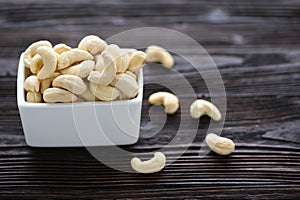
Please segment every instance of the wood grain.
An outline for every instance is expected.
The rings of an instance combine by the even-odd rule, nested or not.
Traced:
[[[41,0],[43,1],[0,0],[0,184],[0,199],[100,199],[199,199],[300,199],[300,140],[299,136],[300,110],[300,45],[299,41],[300,21],[299,15],[300,3],[294,0],[276,1],[263,0],[247,1],[186,1],[155,0],[149,1],[109,1],[57,1]],[[33,41],[47,39],[54,43],[64,42],[75,47],[79,39],[86,34],[95,33],[105,38],[124,30],[144,26],[155,26],[171,28],[183,32],[198,41],[211,55],[219,69],[225,85],[227,97],[227,117],[222,134],[236,141],[236,150],[232,155],[224,157],[211,153],[201,160],[198,156],[210,119],[204,116],[199,125],[197,135],[192,144],[182,156],[159,173],[150,175],[131,174],[119,172],[104,165],[91,156],[85,148],[32,148],[26,145],[16,102],[16,73],[19,54]],[[167,122],[161,131],[152,138],[141,138],[137,144],[121,147],[142,156],[150,156],[149,152],[165,147],[167,157],[171,159],[187,145],[190,130],[186,130],[181,139],[180,146],[166,145],[174,136],[181,121],[180,115],[187,116],[188,112],[181,109],[176,115],[168,117]],[[174,69],[182,74],[190,83],[199,98],[210,99],[209,93],[204,81],[196,70],[183,59],[175,55],[176,65]],[[146,99],[152,92],[167,89],[157,84],[145,84],[144,89],[144,98],[142,114],[142,123],[147,123],[149,106]],[[185,92],[185,87],[177,85],[173,75],[158,75],[153,73],[150,66],[145,66],[145,83],[162,78],[166,81],[175,84],[179,91]],[[182,105],[188,106],[193,99],[188,95],[181,99]],[[188,47],[181,47],[188,49],[191,56],[198,56]],[[126,166],[130,163],[120,161],[119,166]],[[208,69],[210,63],[203,63]]]

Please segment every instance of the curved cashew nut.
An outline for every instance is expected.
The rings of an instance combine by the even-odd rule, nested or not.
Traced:
[[[55,72],[57,63],[57,56],[53,49],[49,47],[44,46],[37,48],[37,52],[42,58],[43,62],[43,66],[39,72],[38,71],[37,77],[40,79],[46,79],[50,77]]]
[[[43,98],[46,103],[56,103],[63,102],[61,103],[73,102],[77,101],[77,96],[66,90],[58,88],[49,88],[44,91]]]
[[[42,101],[42,97],[40,92],[36,92],[28,91],[26,95],[26,100],[27,102],[36,103],[41,103]]]
[[[57,69],[60,70],[64,69],[72,65],[72,64],[86,60],[93,60],[93,56],[86,51],[78,49],[72,49],[72,50],[64,52],[61,54],[58,60],[58,64]]]
[[[39,92],[40,86],[40,82],[38,78],[36,77],[38,76],[32,75],[30,76],[25,79],[24,86],[25,91]]]
[[[209,133],[206,137],[205,140],[207,144],[210,148],[213,151],[218,154],[223,155],[227,155],[231,153],[235,150],[235,146],[234,142],[230,139],[223,137],[221,137],[213,133]]]
[[[166,162],[166,158],[164,154],[160,152],[156,152],[153,158],[147,161],[142,162],[139,158],[136,158],[136,157],[131,160],[131,167],[136,171],[140,173],[144,173],[145,174],[149,173],[153,173],[161,171],[164,167]]]
[[[161,47],[154,45],[150,45],[146,50],[146,61],[149,62],[158,62],[162,64],[164,66],[168,68],[171,68],[174,64],[174,60],[171,54],[166,50]]]
[[[116,75],[116,67],[113,58],[109,52],[104,51],[102,54],[102,56],[104,63],[104,67],[103,71],[99,72],[100,71],[91,71],[90,74],[87,79],[92,83],[105,86],[109,85],[112,82]]]
[[[94,56],[95,64],[95,70],[101,72],[104,70],[104,61],[101,54],[98,54]]]
[[[108,46],[106,42],[97,36],[95,35],[88,35],[83,38],[78,45],[78,48],[83,50],[87,51],[93,55],[100,53]]]
[[[146,54],[144,52],[140,51],[137,51],[133,53],[130,57],[130,61],[129,65],[128,70],[133,71],[139,70],[140,68],[144,66],[146,57]]]
[[[136,81],[132,76],[125,74],[121,73],[123,74],[118,74],[115,78],[111,84],[113,86],[120,90],[120,91],[128,97],[131,98],[135,97],[137,95],[139,87]]]
[[[43,65],[43,61],[42,57],[38,54],[36,54],[36,55],[32,57],[30,64],[30,70],[33,74],[37,74],[39,72]]]
[[[55,78],[52,83],[53,86],[56,87],[65,89],[75,94],[83,94],[86,90],[87,88],[84,82],[80,77],[74,75],[64,74],[66,75],[61,75]]]
[[[69,74],[78,76],[82,78],[84,78],[88,76],[90,72],[94,70],[95,62],[91,60],[86,60],[76,65],[71,66],[62,70],[61,69],[62,74]]]
[[[80,97],[87,101],[99,101],[99,99],[91,92],[89,88],[90,88],[90,86],[88,82],[85,82],[86,86],[87,86],[87,90],[82,94],[81,93]]]
[[[129,60],[130,62],[129,56],[127,52],[121,50],[118,45],[114,44],[111,44],[107,46],[104,51],[108,51],[113,57],[116,64],[117,72],[121,72],[122,73],[126,71],[129,65]]]
[[[25,51],[24,54],[24,59],[23,57],[24,65],[28,68],[30,68],[30,63],[33,56],[37,53],[37,49],[42,46],[46,46],[52,48],[52,44],[48,41],[46,40],[42,40],[31,44]]]
[[[148,100],[149,103],[152,104],[160,105],[164,105],[165,109],[165,112],[168,114],[173,114],[178,110],[179,106],[179,101],[177,97],[173,94],[166,92],[157,92],[150,95],[150,96]]]
[[[60,54],[67,51],[71,51],[69,50],[73,49],[65,44],[62,43],[55,45],[53,48],[56,53]]]
[[[90,89],[93,94],[99,99],[103,101],[110,101],[114,100],[118,98],[120,93],[119,90],[114,87],[110,86],[104,86],[98,85],[91,83],[90,84]]]
[[[195,119],[199,118],[203,115],[207,115],[213,119],[213,120],[217,121],[221,120],[221,114],[217,107],[211,103],[205,100],[196,100],[191,104],[190,108],[190,112],[191,116]]]
[[[56,73],[53,73],[51,77],[40,81],[41,82],[40,87],[40,92],[43,94],[45,90],[49,88],[54,78],[55,78],[61,74],[58,72],[54,72]]]

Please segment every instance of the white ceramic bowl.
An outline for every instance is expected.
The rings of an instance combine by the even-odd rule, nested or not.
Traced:
[[[29,103],[25,101],[24,83],[25,69],[23,62],[23,54],[21,54],[19,62],[17,84],[17,101],[22,123],[26,141],[28,145],[36,147],[71,147],[94,146],[124,145],[129,144],[134,144],[138,140],[139,134],[139,129],[141,114],[143,91],[143,74],[141,69],[138,76],[139,92],[137,97],[133,99],[108,102],[84,102],[51,104],[45,103]]]

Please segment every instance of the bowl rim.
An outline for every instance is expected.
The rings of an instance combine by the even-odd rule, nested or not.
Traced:
[[[139,88],[137,97],[133,99],[127,100],[118,100],[107,102],[100,101],[84,102],[61,103],[36,103],[26,102],[25,99],[24,83],[25,79],[25,68],[23,60],[24,55],[23,51],[20,56],[18,67],[17,82],[17,102],[18,106],[26,107],[43,108],[59,108],[77,106],[91,106],[89,105],[98,106],[104,106],[121,105],[125,105],[129,103],[136,103],[142,101],[143,97],[143,71],[142,67],[139,71],[138,76],[138,84]]]

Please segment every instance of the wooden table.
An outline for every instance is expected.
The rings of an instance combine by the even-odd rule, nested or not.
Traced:
[[[300,68],[300,44],[299,40],[300,24],[299,12],[300,2],[291,0],[224,1],[170,1],[140,1],[136,0],[128,2],[105,0],[100,2],[79,0],[72,3],[57,1],[31,1],[12,0],[0,2],[0,149],[0,199],[58,199],[97,198],[176,199],[214,198],[219,199],[293,199],[300,198]],[[198,154],[209,123],[209,118],[205,117],[201,120],[197,136],[183,156],[159,173],[148,175],[134,174],[119,172],[100,163],[90,155],[85,148],[33,148],[26,145],[16,102],[16,73],[19,54],[32,42],[45,38],[54,43],[64,42],[74,47],[85,34],[95,33],[105,38],[127,29],[145,26],[156,26],[170,28],[184,33],[198,41],[210,54],[218,66],[225,84],[227,95],[227,115],[222,135],[235,140],[236,150],[232,155],[224,157],[211,153],[200,160]],[[153,138],[141,139],[134,145],[124,147],[126,150],[143,153],[154,151],[164,146],[167,150],[166,155],[172,156],[175,147],[166,145],[176,131],[180,118],[180,114],[187,115],[187,112],[180,112],[173,116],[169,116],[163,130]],[[199,74],[193,71],[192,66],[176,56],[177,65],[173,68],[182,73],[190,82],[199,97],[209,99],[209,93]],[[148,121],[149,106],[146,99],[152,92],[165,89],[157,85],[146,85],[143,105],[142,122]],[[153,78],[150,70],[145,70],[145,80]],[[184,103],[192,99],[183,99]]]

